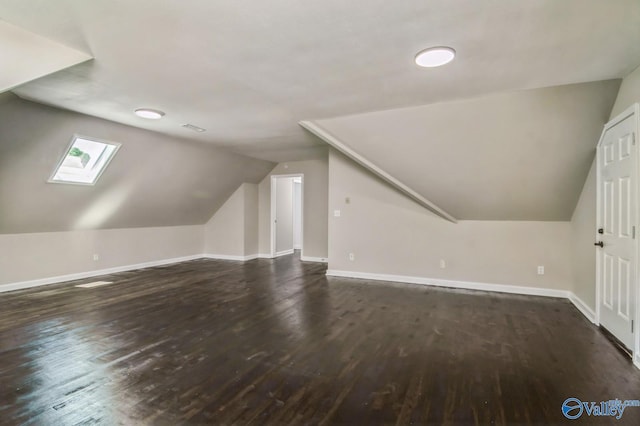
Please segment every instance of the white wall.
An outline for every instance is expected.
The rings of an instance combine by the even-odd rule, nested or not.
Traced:
[[[622,112],[634,103],[640,102],[640,66],[623,79],[615,102],[610,117],[613,118]]]
[[[0,234],[0,288],[5,284],[34,280],[156,261],[202,254],[204,230],[202,225],[188,226],[95,230],[17,234]],[[94,253],[99,255],[99,261],[92,260]]]
[[[259,242],[258,238],[259,232],[259,201],[258,184],[243,183],[245,196],[244,205],[244,256],[259,254]]]
[[[335,270],[410,276],[417,277],[533,287],[549,289],[570,290],[572,281],[570,250],[571,223],[567,222],[496,221],[462,221],[457,224],[450,223],[431,213],[336,151],[331,151],[329,163],[329,210],[341,209],[341,217],[329,217],[329,270]],[[545,265],[545,275],[537,275],[537,265]],[[440,259],[446,261],[446,269],[440,269]],[[349,261],[348,254],[354,252],[355,260]],[[348,196],[350,203],[345,203]]]
[[[205,232],[205,253],[210,254],[240,256],[244,256],[245,250],[245,185],[243,184],[237,189],[207,223],[204,228]]]
[[[571,256],[574,280],[572,290],[576,296],[582,300],[588,307],[595,311],[596,265],[596,249],[594,245],[596,233],[596,164],[594,160],[572,218],[571,224],[572,234],[572,245]]]
[[[205,254],[211,255],[234,256],[249,256],[258,254],[258,189],[257,184],[243,183],[226,201],[223,205],[211,218],[204,227],[205,236],[204,241]]]
[[[258,254],[258,184],[243,183],[231,196],[209,221],[204,225],[96,230],[84,230],[57,232],[10,234],[0,234],[0,292],[3,285],[35,280],[44,280],[66,275],[83,273],[146,263],[206,254],[245,256]],[[93,261],[93,254],[99,254],[99,260]]]
[[[259,184],[259,241],[260,253],[266,254],[270,252],[270,206],[271,200],[270,175],[304,173],[303,238],[303,253],[305,257],[327,258],[328,220],[327,216],[328,206],[327,202],[328,192],[328,159],[325,157],[320,159],[283,163],[278,164]]]

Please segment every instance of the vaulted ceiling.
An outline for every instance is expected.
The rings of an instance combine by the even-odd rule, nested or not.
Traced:
[[[593,128],[601,126],[616,89],[616,81],[547,91],[549,87],[622,78],[640,64],[640,3],[636,0],[429,0],[384,1],[370,0],[297,2],[288,0],[194,0],[190,1],[124,0],[0,0],[0,20],[96,58],[20,85],[12,92],[25,99],[185,139],[194,140],[260,159],[278,161],[312,158],[325,152],[325,144],[298,125],[299,120],[329,123],[362,153],[401,160],[381,165],[398,174],[423,197],[437,199],[462,218],[495,219],[565,219],[586,166],[586,142],[568,142],[561,171],[548,166],[549,176],[570,182],[535,207],[498,196],[494,204],[481,206],[457,192],[450,192],[452,182],[478,192],[474,182],[494,183],[497,166],[475,164],[473,180],[433,178],[426,171],[429,157],[457,158],[469,142],[466,133],[446,133],[442,122],[438,130],[454,138],[447,146],[436,142],[431,152],[425,130],[414,123],[425,117],[447,117],[449,127],[462,127],[473,109],[481,106],[488,128],[482,138],[498,138],[511,144],[506,154],[518,162],[541,144],[540,128],[558,129],[557,122],[565,118],[549,112],[557,96],[561,105],[556,109],[576,128],[590,128],[578,134],[592,139]],[[412,60],[419,49],[444,44],[456,48],[457,60],[443,68],[421,69]],[[531,184],[528,168],[504,167],[499,179]],[[166,111],[164,119],[152,122],[133,116],[132,111],[143,106]],[[384,123],[373,154],[368,142],[372,116]],[[513,101],[530,116],[514,117],[508,110]],[[570,99],[587,99],[591,106],[566,107]],[[416,162],[412,149],[418,140],[425,163]],[[187,122],[207,129],[201,134],[180,127]],[[497,117],[511,120],[515,127],[506,126]],[[449,113],[459,107],[468,117]],[[33,58],[34,51],[25,50],[25,57]],[[537,193],[549,185],[541,181]],[[454,194],[462,200],[447,202]],[[512,94],[527,89],[526,95]],[[568,153],[575,148],[575,158]]]
[[[340,144],[347,147],[413,190],[456,219],[497,220],[570,220],[592,161],[603,124],[607,121],[618,91],[619,79],[486,96],[478,98],[315,121],[315,125],[329,134]]]
[[[274,167],[273,163],[246,157],[217,148],[185,139],[179,139],[85,115],[44,106],[11,96],[0,96],[0,234],[61,231],[84,229],[103,229],[204,224],[243,181],[257,183]],[[74,134],[121,143],[121,147],[95,186],[55,184],[47,183],[58,162],[64,155]]]

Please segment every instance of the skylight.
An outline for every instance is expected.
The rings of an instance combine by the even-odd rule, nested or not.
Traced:
[[[121,144],[110,142],[99,141],[79,136],[75,136],[64,156],[59,163],[49,182],[54,183],[66,183],[73,184],[92,185],[96,182],[119,148]]]

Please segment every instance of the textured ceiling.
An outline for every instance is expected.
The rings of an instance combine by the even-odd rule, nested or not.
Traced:
[[[603,124],[607,121],[621,80],[609,80],[487,96],[475,99],[450,102],[315,121],[314,124],[357,153],[457,219],[496,220],[570,220],[592,161]]]
[[[420,105],[493,93],[623,77],[640,63],[640,2],[636,0],[430,0],[407,0],[396,2],[381,0],[329,0],[310,2],[286,0],[192,0],[188,2],[147,0],[0,0],[0,18],[94,56],[95,60],[28,83],[15,90],[19,97],[180,137],[200,140],[259,158],[280,161],[313,157],[323,149],[317,139],[301,129],[296,122]],[[459,53],[454,63],[440,69],[420,69],[412,63],[415,52],[432,45],[452,45]],[[159,108],[168,113],[162,121],[147,121],[131,115],[133,109],[144,106]],[[179,127],[188,122],[207,129],[202,135]]]

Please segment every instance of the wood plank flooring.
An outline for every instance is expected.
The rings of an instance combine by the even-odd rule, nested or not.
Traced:
[[[0,425],[57,425],[96,424],[115,425],[244,424],[349,425],[402,424],[640,424],[640,407],[627,407],[622,419],[583,417],[573,421],[563,418],[560,405],[570,396],[586,401],[640,399],[640,372],[566,300],[476,292],[326,277],[324,264],[300,262],[295,256],[240,262],[200,260],[95,278],[115,282],[108,286],[86,289],[73,287],[90,279],[0,295]]]

